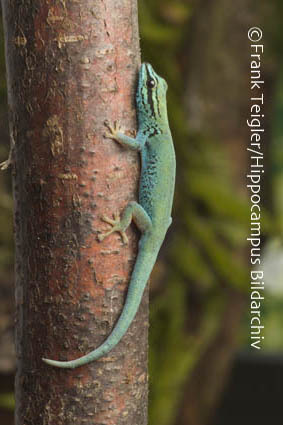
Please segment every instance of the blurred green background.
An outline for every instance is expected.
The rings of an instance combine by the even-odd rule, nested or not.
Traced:
[[[261,393],[262,405],[259,415],[248,420],[246,406],[253,403],[245,389],[255,390],[257,376],[263,387],[273,388],[274,394],[282,388],[277,376],[282,376],[283,326],[283,247],[282,240],[283,216],[283,111],[282,32],[283,4],[278,0],[268,0],[261,2],[246,0],[194,0],[139,0],[139,11],[142,60],[152,63],[157,72],[167,80],[169,86],[168,97],[169,116],[177,154],[177,181],[173,224],[152,277],[151,293],[150,346],[150,425],[204,425],[277,423],[277,409],[268,402],[268,393]],[[265,103],[264,136],[265,172],[263,192],[262,247],[264,251],[265,299],[262,309],[265,339],[261,350],[255,354],[250,348],[249,284],[250,280],[249,250],[246,240],[250,230],[249,200],[246,185],[249,133],[246,123],[250,105],[249,69],[250,63],[250,44],[246,32],[253,26],[259,26],[263,31],[264,52],[262,59]],[[13,252],[11,184],[9,171],[0,174],[0,410],[1,424],[12,425],[13,397],[12,393],[15,364],[13,345]],[[9,149],[3,39],[1,26],[0,91],[0,161],[7,159]],[[237,412],[237,417],[233,423],[231,412]],[[250,388],[248,382],[253,381],[255,387]]]

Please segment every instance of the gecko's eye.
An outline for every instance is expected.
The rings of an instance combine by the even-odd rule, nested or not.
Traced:
[[[147,82],[147,86],[150,88],[154,88],[156,84],[155,80],[153,79],[149,79]]]

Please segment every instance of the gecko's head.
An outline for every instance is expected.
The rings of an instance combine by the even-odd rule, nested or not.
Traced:
[[[164,119],[167,121],[166,93],[168,87],[166,81],[155,72],[149,63],[142,63],[139,73],[139,78],[136,98],[138,110],[139,121],[141,122],[147,121],[150,123],[164,123]]]

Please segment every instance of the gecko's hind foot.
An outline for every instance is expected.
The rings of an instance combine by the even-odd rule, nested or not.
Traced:
[[[121,236],[123,243],[124,244],[128,244],[128,238],[124,230],[121,226],[121,223],[119,213],[115,213],[114,215],[114,219],[112,219],[104,215],[100,218],[104,221],[112,226],[113,226],[111,230],[105,233],[103,233],[98,235],[98,239],[101,243],[106,237],[115,232],[119,232]]]
[[[121,132],[121,128],[117,121],[114,121],[113,127],[108,121],[105,121],[104,124],[108,129],[108,130],[110,130],[103,135],[107,138],[113,139],[117,139],[117,133],[120,132]]]

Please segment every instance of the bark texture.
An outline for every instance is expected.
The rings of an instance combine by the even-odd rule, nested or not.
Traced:
[[[114,234],[101,243],[97,242],[97,234],[109,227],[100,220],[103,213],[109,216],[114,212],[123,210],[128,201],[136,198],[138,171],[138,158],[136,154],[121,148],[113,141],[103,138],[105,118],[112,122],[117,119],[126,129],[133,130],[135,126],[135,108],[134,101],[136,73],[140,62],[136,0],[77,0],[67,1],[35,0],[4,0],[2,5],[4,14],[11,140],[13,145],[13,176],[15,207],[16,256],[16,347],[18,363],[16,382],[16,425],[47,424],[145,425],[147,421],[147,290],[138,314],[127,334],[109,355],[87,366],[72,370],[60,370],[47,366],[41,360],[41,356],[62,360],[73,359],[95,349],[109,335],[123,307],[128,282],[135,259],[137,238],[133,230],[129,232],[130,246],[123,246],[118,234]]]

